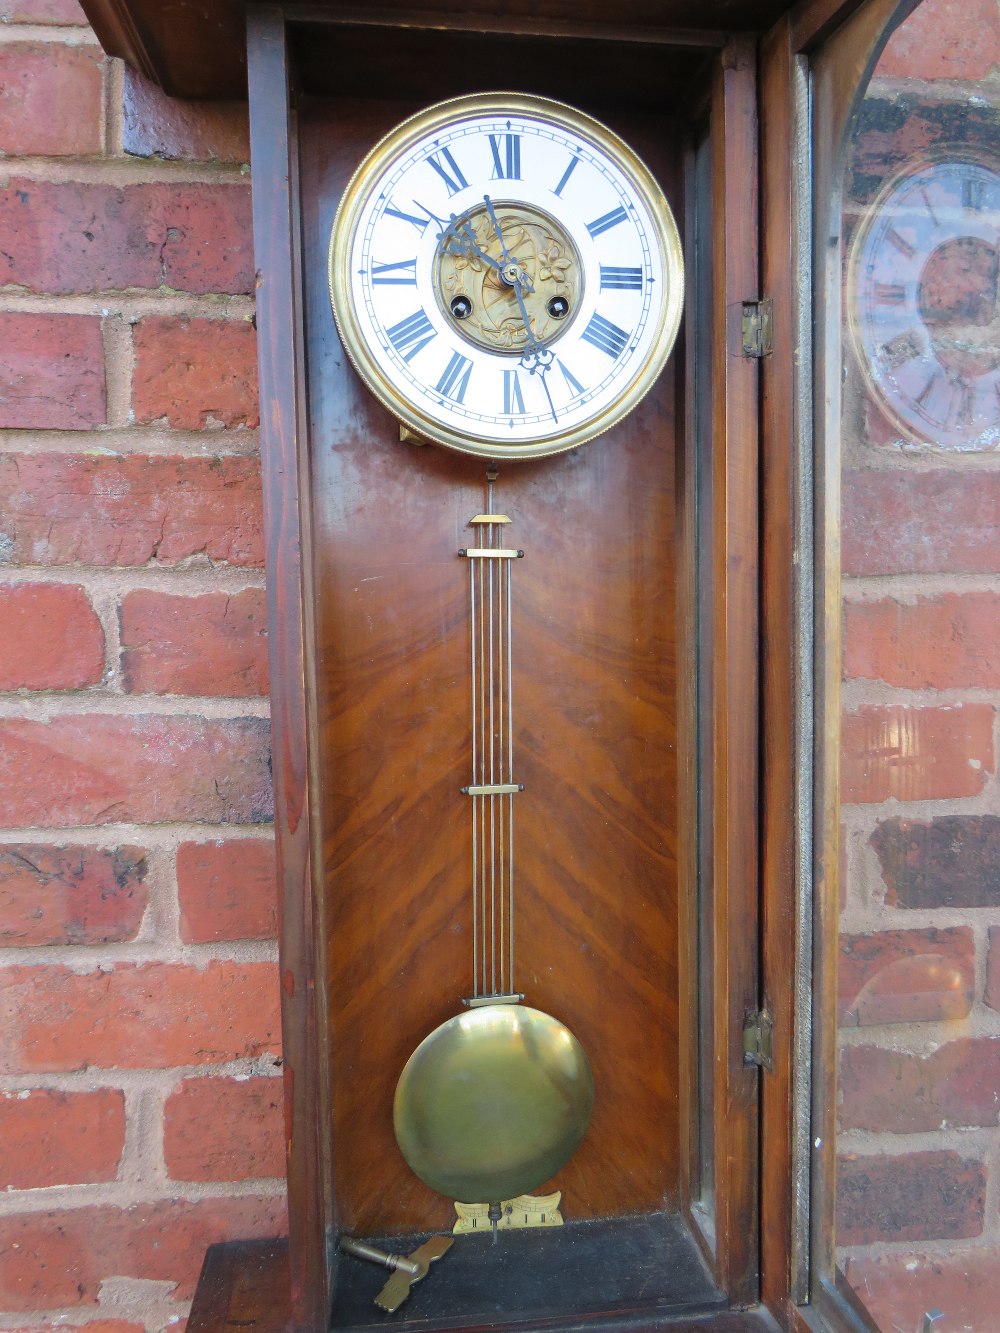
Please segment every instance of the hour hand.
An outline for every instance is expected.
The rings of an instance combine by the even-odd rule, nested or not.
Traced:
[[[458,222],[453,214],[451,226],[441,235],[441,244],[443,249],[453,256],[462,255],[468,258],[477,258],[501,273],[504,267],[476,242],[468,221]]]

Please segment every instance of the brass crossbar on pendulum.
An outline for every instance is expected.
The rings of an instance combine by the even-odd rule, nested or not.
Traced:
[[[418,1045],[400,1075],[394,1101],[394,1125],[398,1144],[408,1165],[426,1185],[457,1202],[489,1204],[495,1233],[501,1202],[529,1193],[551,1177],[574,1153],[590,1121],[594,1086],[586,1053],[574,1034],[550,1014],[519,1004],[524,996],[514,988],[514,799],[524,788],[513,776],[513,735],[512,565],[525,553],[501,543],[511,518],[493,511],[493,489],[497,474],[493,467],[487,473],[487,509],[469,521],[478,542],[458,552],[470,569],[472,782],[459,790],[472,801],[472,994],[464,998],[465,1010],[439,1026]]]

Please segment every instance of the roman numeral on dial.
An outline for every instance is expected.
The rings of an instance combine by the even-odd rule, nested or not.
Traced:
[[[570,161],[558,183],[553,191],[555,195],[561,197],[564,188],[568,182],[574,170],[581,160],[578,156],[572,156]]]
[[[593,239],[624,221],[628,215],[624,206],[620,206],[586,224],[587,230]]]
[[[373,285],[411,285],[416,286],[416,258],[408,260],[385,263],[379,263],[373,260],[371,266],[371,281]]]
[[[520,135],[509,133],[502,136],[488,135],[493,161],[493,179],[520,179]],[[503,154],[501,157],[501,142],[503,146]]]
[[[613,358],[617,358],[627,345],[630,334],[599,314],[595,312],[582,335],[583,339]]]
[[[572,394],[582,394],[584,391],[584,387],[568,369],[562,361],[557,358],[556,363],[566,383]]]
[[[414,199],[414,205],[424,216],[419,216],[408,213],[394,206],[391,202],[387,204],[384,210],[384,215],[406,222],[415,227],[422,236],[432,221],[438,222],[442,228],[446,225],[443,219],[439,218]]]
[[[874,301],[879,304],[903,304],[906,300],[906,286],[899,284],[874,283]]]
[[[525,413],[525,406],[516,370],[504,370],[503,375],[503,382],[504,415],[510,416],[515,413]]]
[[[450,195],[454,195],[462,189],[467,188],[468,183],[450,150],[445,147],[440,150],[440,157],[444,159],[446,166],[438,160],[438,155],[432,154],[428,156],[427,162],[439,175],[445,184]]]
[[[390,342],[407,363],[436,336],[436,331],[422,307],[418,311],[385,330]]]
[[[643,272],[641,267],[619,267],[600,265],[600,290],[641,290],[643,285]]]
[[[984,182],[976,176],[967,176],[962,179],[962,205],[965,210],[977,212],[983,209],[985,202]]]
[[[458,352],[454,352],[444,372],[435,387],[438,392],[460,404],[464,403],[464,397],[467,390],[472,368],[472,361]]]

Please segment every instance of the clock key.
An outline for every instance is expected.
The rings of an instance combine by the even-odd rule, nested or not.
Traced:
[[[375,1246],[347,1237],[341,1237],[339,1243],[340,1249],[353,1256],[395,1270],[374,1300],[375,1306],[389,1313],[394,1313],[408,1297],[412,1285],[426,1276],[431,1263],[441,1258],[453,1244],[453,1236],[432,1236],[406,1257],[384,1251]]]

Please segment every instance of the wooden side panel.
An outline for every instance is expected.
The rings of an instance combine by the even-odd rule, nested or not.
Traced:
[[[342,1224],[364,1233],[446,1225],[450,1207],[415,1180],[398,1154],[391,1128],[392,1092],[403,1063],[423,1036],[457,1011],[471,987],[470,813],[458,790],[469,774],[468,571],[456,550],[467,543],[467,520],[483,507],[485,466],[478,460],[398,443],[396,425],[365,391],[344,359],[329,310],[324,261],[330,226],[344,180],[366,148],[411,109],[404,106],[325,104],[311,107],[302,134],[316,553],[317,667],[325,842],[333,1123]],[[671,370],[644,403],[615,431],[569,455],[501,467],[496,506],[515,520],[509,537],[527,552],[514,569],[515,777],[527,787],[517,802],[517,983],[532,1003],[565,1021],[589,1051],[598,1101],[584,1145],[556,1181],[572,1217],[651,1211],[677,1200],[678,1176],[674,470],[675,405]],[[671,143],[663,125],[639,147],[672,180],[656,144]],[[615,125],[635,142],[635,126]]]
[[[793,58],[788,20],[782,20],[767,37],[762,50],[761,116],[767,130],[762,137],[762,290],[774,303],[774,351],[762,364],[762,694],[762,991],[774,1019],[774,1067],[762,1086],[761,1235],[762,1298],[774,1308],[786,1312],[792,1272],[793,1131],[795,996],[797,958],[795,813],[797,809],[796,692],[798,653],[796,579],[802,565],[795,521],[801,495],[797,473],[795,404],[797,343],[796,314],[796,247],[795,108],[793,104]]]
[[[756,49],[753,41],[738,39],[726,50],[713,92],[714,218],[713,380],[715,388],[712,494],[713,566],[711,656],[713,716],[714,856],[715,1078],[714,1117],[717,1259],[719,1277],[734,1303],[753,1303],[758,1291],[758,1254],[756,1177],[758,1158],[758,1073],[742,1061],[743,1016],[758,1004],[758,456],[758,362],[742,357],[742,301],[758,294]]]
[[[250,25],[252,158],[257,183],[254,190],[254,234],[257,265],[262,456],[266,539],[272,746],[281,927],[282,1022],[290,1215],[291,1321],[294,1328],[324,1327],[329,1307],[327,1236],[332,1230],[332,1198],[329,1188],[329,1137],[322,1122],[326,1071],[320,1032],[325,1016],[316,996],[323,994],[315,954],[319,934],[313,890],[311,736],[307,713],[311,653],[302,551],[308,552],[308,528],[303,529],[301,506],[308,487],[307,432],[303,402],[303,348],[297,236],[298,201],[294,129],[291,116],[284,26],[279,13],[262,11]]]

